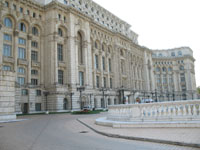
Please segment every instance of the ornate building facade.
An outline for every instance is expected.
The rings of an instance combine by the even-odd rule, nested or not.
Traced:
[[[15,109],[3,110],[8,112],[25,113],[41,111],[60,111],[77,110],[89,105],[93,108],[105,108],[109,105],[124,103],[126,98],[128,103],[134,103],[136,98],[151,98],[157,101],[169,100],[192,99],[196,97],[196,85],[194,67],[194,60],[191,48],[185,47],[168,50],[151,50],[145,47],[140,46],[137,41],[138,35],[134,32],[130,30],[130,25],[103,8],[91,0],[2,0],[0,3],[0,70],[1,74],[0,83],[0,98],[1,108],[6,107]],[[2,84],[6,73],[10,73],[14,78],[7,78],[9,83],[13,82],[11,91]],[[1,94],[9,91],[13,94],[5,94]],[[8,102],[5,98],[10,96]]]

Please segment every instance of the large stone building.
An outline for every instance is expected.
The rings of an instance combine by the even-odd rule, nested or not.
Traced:
[[[167,50],[153,50],[140,46],[137,41],[138,35],[134,32],[130,30],[130,25],[103,8],[91,0],[0,0],[0,7],[0,87],[0,114],[5,113],[24,113],[42,111],[58,111],[77,110],[84,106],[90,105],[94,108],[104,108],[111,104],[115,104],[124,103],[126,98],[130,104],[134,102],[136,98],[144,99],[151,98],[157,101],[185,99],[192,99],[196,97],[196,92],[194,65],[194,60],[191,48],[185,47]],[[6,86],[8,82],[10,86]]]

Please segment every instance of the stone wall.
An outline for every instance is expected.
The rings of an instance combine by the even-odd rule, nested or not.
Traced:
[[[0,120],[12,119],[16,119],[16,115],[14,114],[15,110],[15,73],[6,71],[1,71],[0,69]]]

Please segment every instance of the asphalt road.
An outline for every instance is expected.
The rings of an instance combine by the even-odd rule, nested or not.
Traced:
[[[48,115],[28,116],[20,117],[23,119],[28,119],[28,120],[20,122],[0,124],[0,132],[0,150],[193,150],[198,150],[193,148],[154,143],[128,140],[118,139],[106,137],[95,133],[83,125],[76,121],[77,118],[85,117],[84,115],[80,116],[67,114],[60,114],[58,115]]]

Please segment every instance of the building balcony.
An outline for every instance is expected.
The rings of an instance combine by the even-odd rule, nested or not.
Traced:
[[[17,63],[19,64],[17,65],[28,65],[29,62],[27,60],[23,59],[18,59]]]
[[[15,61],[13,57],[6,57],[4,56],[3,58],[3,62],[14,63]]]
[[[59,61],[58,64],[59,67],[65,68],[66,66],[66,62]]]
[[[32,68],[33,67],[40,67],[40,62],[35,61],[31,61]]]

